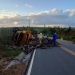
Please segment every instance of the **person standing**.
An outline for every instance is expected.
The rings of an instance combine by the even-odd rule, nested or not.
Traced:
[[[38,36],[40,44],[42,43],[43,35],[41,32]]]
[[[57,34],[55,30],[52,37],[52,41],[51,44],[54,44],[55,47],[56,45]]]

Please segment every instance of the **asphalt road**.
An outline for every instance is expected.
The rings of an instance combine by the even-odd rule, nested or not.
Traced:
[[[72,43],[68,41],[64,40],[62,40],[58,39],[57,41],[63,46],[69,49],[74,52],[75,52],[75,44]]]
[[[31,70],[30,75],[75,75],[75,56],[61,48],[62,47],[53,47],[50,49],[51,48],[43,49],[36,49],[35,56],[34,57],[33,64]],[[75,44],[73,44],[69,42],[61,40],[57,40],[61,45],[73,51],[74,53],[75,51]]]

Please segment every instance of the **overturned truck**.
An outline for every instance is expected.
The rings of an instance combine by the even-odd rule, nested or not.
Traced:
[[[18,28],[14,28],[13,30],[13,34],[12,39],[13,43],[18,46],[27,54],[32,50],[29,49],[30,47],[29,41],[32,34],[33,33],[29,30],[21,30]]]

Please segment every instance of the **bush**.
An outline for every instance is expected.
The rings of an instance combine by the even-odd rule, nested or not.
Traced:
[[[61,39],[61,36],[59,34],[58,39]]]
[[[75,36],[72,36],[71,39],[75,39]]]
[[[65,40],[68,40],[68,37],[66,36],[61,37]]]

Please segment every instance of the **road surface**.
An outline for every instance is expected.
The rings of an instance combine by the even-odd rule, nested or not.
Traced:
[[[75,75],[75,44],[73,44],[67,41],[63,40],[57,40],[61,45],[61,47],[53,47],[50,49],[51,48],[43,49],[36,49],[35,52],[34,56],[32,57],[34,57],[32,61],[34,62],[31,63],[31,67],[29,69],[31,70],[28,71],[28,75]]]

